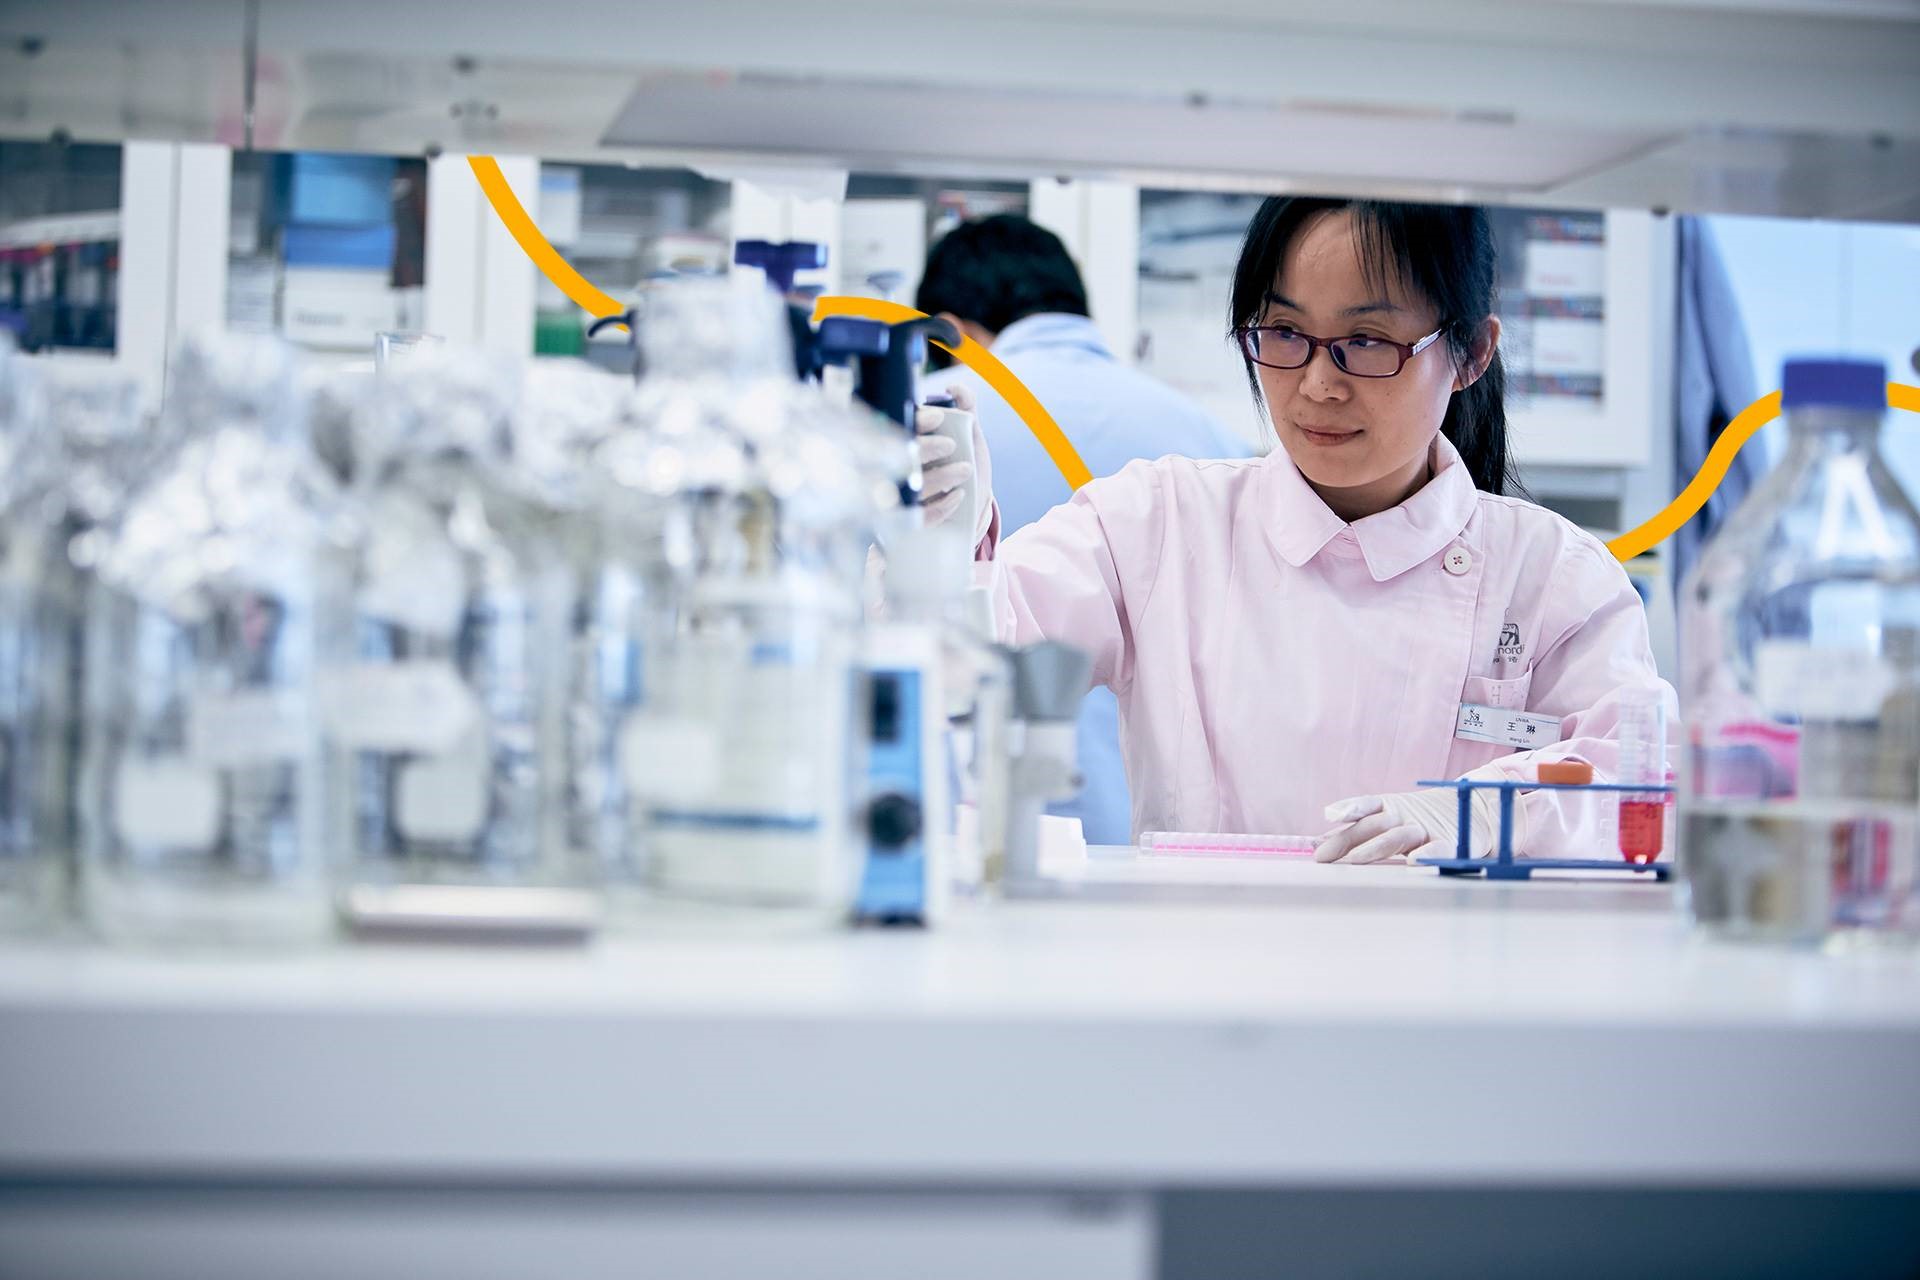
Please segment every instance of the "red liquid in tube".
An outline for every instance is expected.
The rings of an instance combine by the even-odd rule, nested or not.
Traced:
[[[1619,847],[1624,858],[1633,863],[1650,863],[1663,851],[1665,806],[1663,799],[1628,798],[1619,803]]]
[[[1630,786],[1661,786],[1667,779],[1666,754],[1667,740],[1664,689],[1653,686],[1624,689],[1620,695],[1618,731],[1619,757],[1618,783]],[[1646,864],[1656,860],[1664,848],[1665,791],[1618,792],[1618,847],[1623,857],[1633,864]]]

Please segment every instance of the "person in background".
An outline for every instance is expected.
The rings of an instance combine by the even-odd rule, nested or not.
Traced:
[[[941,239],[932,250],[915,300],[918,310],[948,319],[1002,361],[1045,406],[1096,478],[1115,474],[1129,463],[1172,454],[1204,459],[1246,458],[1254,451],[1184,395],[1117,360],[1090,318],[1086,290],[1073,260],[1057,236],[1021,216],[1000,215],[967,222]],[[1015,411],[973,372],[958,367],[933,375],[927,390],[962,385],[977,404],[978,425],[994,461],[993,494],[998,503],[1003,536],[1029,524],[1071,497],[1069,484]],[[1129,844],[1134,839],[1115,697],[1106,687],[1096,687],[1083,704],[1078,726],[1079,766],[1085,782],[1078,798],[1051,811],[1080,819],[1091,844]]]

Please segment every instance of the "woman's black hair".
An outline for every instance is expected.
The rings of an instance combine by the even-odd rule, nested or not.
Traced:
[[[1455,369],[1465,371],[1496,303],[1497,255],[1489,218],[1480,207],[1300,197],[1269,197],[1250,220],[1235,272],[1231,300],[1231,326],[1236,329],[1259,322],[1290,242],[1310,217],[1344,209],[1352,214],[1363,269],[1372,285],[1383,290],[1390,280],[1432,305]],[[1450,398],[1441,429],[1459,452],[1477,488],[1495,494],[1521,492],[1508,450],[1504,403],[1505,369],[1497,350],[1480,378]],[[1255,363],[1245,358],[1247,377],[1257,399],[1260,389]]]

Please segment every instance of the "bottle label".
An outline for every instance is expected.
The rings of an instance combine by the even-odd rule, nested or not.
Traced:
[[[411,841],[458,844],[473,840],[482,832],[489,814],[489,765],[487,736],[476,722],[449,752],[406,762],[399,771],[395,807],[396,824],[402,836]]]
[[[482,707],[452,665],[443,659],[356,664],[323,680],[323,719],[335,742],[351,750],[434,754],[448,751],[482,719]]]
[[[697,720],[636,711],[625,720],[620,733],[619,756],[623,779],[634,796],[670,803],[688,803],[705,797],[721,779],[720,741],[714,728]]]
[[[219,829],[220,791],[216,773],[182,756],[124,760],[114,780],[113,825],[118,837],[124,844],[199,851],[213,846]]]
[[[202,766],[219,769],[236,768],[297,760],[308,750],[312,735],[306,696],[302,692],[282,688],[195,695],[191,702],[188,719],[188,748],[191,759]]]
[[[1766,714],[1789,719],[1845,720],[1871,720],[1879,718],[1883,702],[1899,683],[1892,667],[1880,656],[1856,649],[1815,645],[1793,640],[1768,640],[1757,646],[1755,666],[1756,691]]]

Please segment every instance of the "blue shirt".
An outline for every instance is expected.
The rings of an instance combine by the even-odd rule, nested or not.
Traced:
[[[994,340],[992,351],[1047,409],[1096,478],[1114,474],[1131,461],[1179,454],[1197,458],[1242,458],[1254,451],[1186,396],[1116,360],[1090,318],[1040,313],[1011,324]],[[966,384],[977,399],[980,428],[991,455],[993,491],[1000,508],[1003,538],[1071,497],[1068,484],[1036,438],[1009,405],[970,371],[956,367],[929,380],[940,385]],[[1090,844],[1130,844],[1133,840],[1129,794],[1119,742],[1117,704],[1109,689],[1095,688],[1085,698],[1078,723],[1079,766],[1085,782],[1079,797],[1050,811],[1081,819]]]

